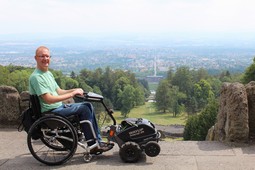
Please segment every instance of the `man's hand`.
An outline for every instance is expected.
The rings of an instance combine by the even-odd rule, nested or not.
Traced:
[[[79,88],[75,89],[74,90],[72,93],[72,97],[77,96],[75,95],[79,96],[83,96],[84,92],[83,89]]]

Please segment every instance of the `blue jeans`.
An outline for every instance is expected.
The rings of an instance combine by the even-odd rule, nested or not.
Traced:
[[[100,133],[100,131],[95,117],[94,110],[94,109],[91,103],[85,102],[80,102],[82,103],[65,104],[51,111],[52,112],[56,113],[63,116],[78,115],[78,116],[81,122],[83,120],[88,120],[92,123],[96,136],[99,142],[100,141],[102,140]],[[84,133],[86,140],[93,139],[93,135],[92,134],[91,129],[87,123],[82,123],[81,126],[82,130]],[[91,145],[96,142],[89,142],[88,145]]]

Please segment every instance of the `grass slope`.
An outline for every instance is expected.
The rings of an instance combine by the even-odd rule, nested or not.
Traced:
[[[185,125],[186,119],[187,119],[187,115],[183,113],[174,117],[173,118],[173,114],[168,112],[164,113],[156,111],[155,106],[154,108],[154,103],[150,103],[146,102],[145,105],[132,109],[130,113],[129,112],[128,117],[133,118],[144,118],[149,120],[155,124],[160,125],[175,125],[173,124]],[[116,119],[118,124],[123,120],[125,119],[121,114],[119,111],[115,111],[114,116]]]

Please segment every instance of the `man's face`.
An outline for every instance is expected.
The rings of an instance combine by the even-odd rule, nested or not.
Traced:
[[[50,63],[50,54],[49,50],[48,50],[44,48],[43,48],[39,50],[38,49],[37,55],[36,53],[35,59],[37,63],[37,68],[43,71],[47,71]]]

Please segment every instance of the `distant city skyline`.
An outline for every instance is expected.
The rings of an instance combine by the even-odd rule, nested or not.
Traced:
[[[255,14],[254,10],[255,0],[92,0],[46,0],[42,1],[38,0],[0,0],[0,21],[1,25],[0,30],[0,38],[7,38],[12,35],[27,35],[40,38],[45,37],[71,36],[82,35],[127,35],[132,34],[148,36],[153,36],[170,37],[174,35],[190,36],[201,35],[201,37],[215,36],[232,38],[236,36],[239,38],[255,38]]]

